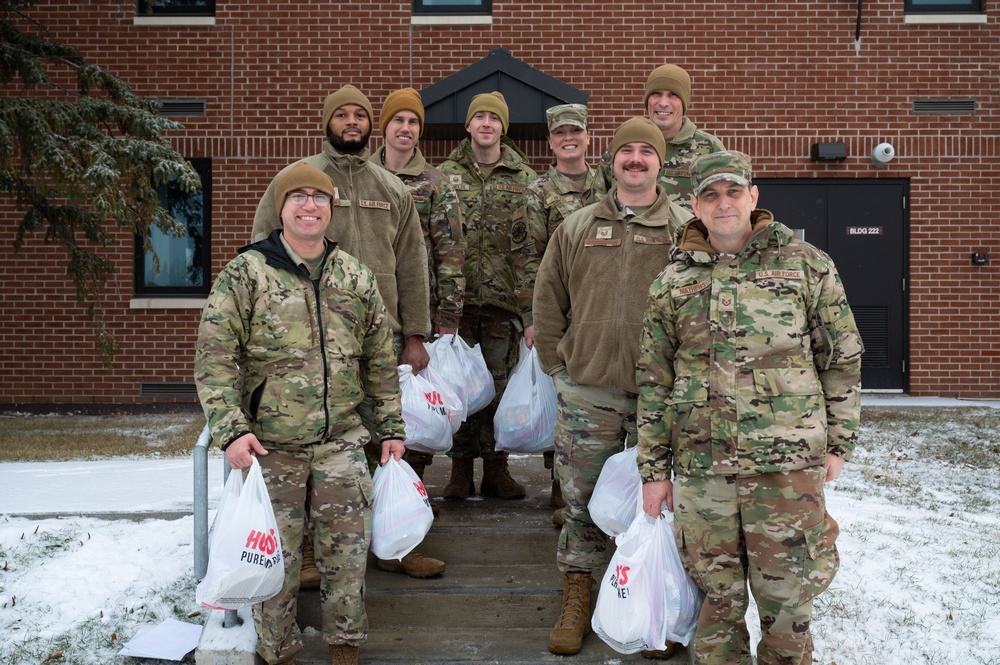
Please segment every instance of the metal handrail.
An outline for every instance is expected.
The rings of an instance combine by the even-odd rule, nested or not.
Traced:
[[[209,556],[208,491],[208,451],[212,440],[209,428],[206,423],[194,447],[193,454],[193,486],[194,574],[197,580],[202,580],[207,572]],[[236,610],[225,610],[223,627],[228,628],[238,625],[238,615]],[[224,458],[224,483],[232,468]]]

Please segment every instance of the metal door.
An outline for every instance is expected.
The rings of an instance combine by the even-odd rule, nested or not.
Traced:
[[[867,391],[905,392],[907,388],[908,337],[907,333],[908,221],[906,207],[909,183],[905,180],[819,180],[771,179],[754,179],[760,190],[759,207],[772,211],[776,219],[795,230],[807,241],[830,254],[840,273],[866,349],[862,361],[862,388]]]

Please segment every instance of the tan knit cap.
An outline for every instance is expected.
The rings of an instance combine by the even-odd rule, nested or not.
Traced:
[[[474,96],[470,104],[466,117],[465,126],[467,127],[475,114],[479,112],[491,112],[500,117],[503,133],[507,134],[509,122],[509,110],[504,97],[500,92],[496,91],[495,92],[478,94]]]
[[[283,206],[287,195],[295,190],[305,188],[311,188],[335,197],[336,189],[330,177],[319,169],[305,162],[298,162],[281,173],[275,180],[275,204],[277,214],[280,220]]]
[[[657,152],[661,163],[665,160],[666,146],[664,138],[659,128],[646,117],[633,117],[621,124],[615,131],[611,148],[612,159],[621,147],[631,142],[640,142],[648,144]]]
[[[668,64],[658,67],[651,72],[647,80],[643,104],[648,106],[648,100],[652,93],[659,90],[664,90],[675,93],[681,100],[684,113],[686,113],[690,103],[691,82],[689,74],[683,69],[677,66]]]
[[[325,133],[330,120],[336,110],[348,104],[354,104],[362,107],[366,110],[370,122],[374,123],[374,115],[371,103],[368,99],[359,89],[352,85],[348,84],[328,96],[324,102],[323,111],[322,129]]]
[[[398,112],[406,110],[416,114],[419,124],[419,132],[418,139],[423,133],[425,112],[419,92],[410,86],[390,93],[384,101],[379,121],[379,125],[383,136],[389,123]]]

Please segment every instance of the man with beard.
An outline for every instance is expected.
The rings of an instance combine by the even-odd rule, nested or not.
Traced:
[[[561,655],[580,652],[584,637],[590,632],[592,572],[604,568],[609,538],[591,519],[587,506],[606,459],[623,449],[625,438],[636,441],[636,387],[635,366],[643,314],[650,285],[667,263],[672,245],[670,227],[688,217],[687,211],[672,203],[657,181],[666,148],[659,128],[646,118],[635,117],[618,126],[611,147],[616,182],[603,200],[572,213],[553,233],[537,276],[534,291],[535,344],[543,369],[554,377],[559,403],[555,433],[556,471],[564,496],[563,523],[557,547],[557,564],[565,579],[561,613],[550,635],[548,650]],[[643,654],[656,657],[669,657],[669,651]]]
[[[352,85],[345,85],[327,97],[323,105],[322,126],[327,139],[321,153],[299,160],[318,168],[331,178],[335,186],[334,199],[336,223],[327,227],[326,238],[337,243],[339,248],[358,259],[375,274],[379,291],[385,305],[399,363],[411,365],[415,374],[427,365],[429,357],[422,343],[430,334],[429,297],[426,254],[418,215],[407,189],[399,179],[372,161],[367,147],[374,117],[371,103],[363,93]],[[256,243],[281,226],[274,205],[275,181],[294,163],[277,175],[261,198],[254,219],[251,239]],[[427,577],[445,572],[444,562],[412,552],[402,560],[401,572],[416,577]],[[366,427],[372,432],[373,414],[370,399],[366,399],[357,409]],[[320,578],[312,566],[304,565],[303,587],[310,588]],[[371,469],[376,465],[381,453],[371,445],[366,448]],[[306,564],[311,563],[311,551],[305,551]]]

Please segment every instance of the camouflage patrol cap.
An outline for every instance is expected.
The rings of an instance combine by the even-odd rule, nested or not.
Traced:
[[[587,131],[587,107],[583,104],[564,104],[551,107],[546,110],[546,116],[548,127],[548,131],[551,132],[561,126],[570,125],[578,127]]]
[[[722,180],[727,180],[745,187],[749,186],[752,179],[752,168],[749,156],[739,151],[721,151],[700,155],[691,162],[691,183],[694,195],[698,196],[707,185]]]

